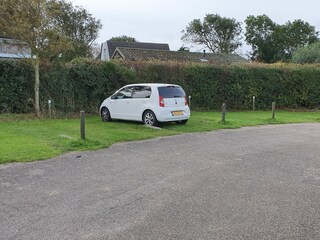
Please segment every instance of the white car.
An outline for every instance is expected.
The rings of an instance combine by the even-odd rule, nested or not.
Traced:
[[[140,121],[148,125],[157,126],[161,122],[175,122],[179,124],[186,124],[190,116],[190,110],[188,106],[186,94],[180,86],[171,84],[141,84],[133,84],[124,86],[108,98],[104,100],[100,107],[100,114],[103,121],[110,121],[113,119],[120,119],[125,120]]]

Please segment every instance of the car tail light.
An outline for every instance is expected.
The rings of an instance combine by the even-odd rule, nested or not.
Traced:
[[[187,106],[188,105],[187,96],[183,97],[185,98],[185,106]]]
[[[159,105],[160,107],[164,107],[165,106],[164,102],[164,98],[161,96],[159,96]]]

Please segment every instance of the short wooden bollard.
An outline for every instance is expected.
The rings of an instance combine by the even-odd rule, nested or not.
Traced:
[[[226,105],[224,102],[222,105],[222,117],[221,121],[224,125],[225,122],[226,110]]]
[[[48,100],[48,109],[49,117],[51,120],[52,116],[52,101],[50,100]]]
[[[189,101],[189,105],[188,103],[190,109],[191,107],[191,96],[189,95],[188,99]]]
[[[84,141],[85,137],[85,111],[80,111],[80,131],[81,139],[83,139]]]
[[[253,106],[252,107],[254,112],[255,110],[255,97],[254,95],[252,99]]]
[[[275,119],[275,114],[276,104],[274,101],[272,104],[272,119]]]

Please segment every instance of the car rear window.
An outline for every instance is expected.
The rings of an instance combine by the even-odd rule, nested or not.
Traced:
[[[183,89],[181,87],[177,86],[167,86],[163,87],[158,87],[159,95],[160,96],[162,96],[164,98],[183,98],[185,97],[185,93]]]

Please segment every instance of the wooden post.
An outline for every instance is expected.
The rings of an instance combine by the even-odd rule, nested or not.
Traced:
[[[81,139],[83,139],[84,141],[85,137],[85,113],[82,109],[82,111],[80,111],[80,131]]]
[[[221,121],[224,125],[225,122],[226,110],[226,105],[224,102],[222,105],[222,117]]]
[[[52,116],[52,101],[50,100],[48,100],[48,107],[49,117],[51,120]]]
[[[191,98],[190,94],[188,98],[189,102],[189,108],[191,108]]]
[[[255,111],[255,96],[253,96],[253,111]]]
[[[272,119],[275,119],[275,114],[276,104],[274,101],[272,104]]]

